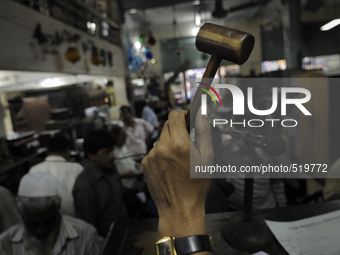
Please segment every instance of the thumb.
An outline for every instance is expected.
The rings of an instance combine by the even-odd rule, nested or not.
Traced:
[[[199,109],[196,116],[195,123],[195,139],[196,147],[201,155],[208,155],[212,153],[213,153],[212,141],[211,136],[211,127],[207,116],[201,114],[201,109]]]

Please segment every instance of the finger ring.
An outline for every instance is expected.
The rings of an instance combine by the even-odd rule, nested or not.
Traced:
[[[156,141],[153,143],[153,147],[156,146],[157,142],[161,139],[160,138],[159,136]]]

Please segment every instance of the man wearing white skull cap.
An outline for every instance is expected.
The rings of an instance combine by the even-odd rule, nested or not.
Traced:
[[[60,209],[61,199],[58,193],[58,181],[51,173],[37,172],[24,175],[20,182],[17,201],[20,212],[23,220],[0,235],[0,251],[7,255],[25,255],[32,254],[36,255],[59,254],[69,254],[92,255],[99,254],[103,243],[103,238],[99,237],[95,228],[91,225],[79,219],[72,218],[72,217],[60,214],[59,209]]]

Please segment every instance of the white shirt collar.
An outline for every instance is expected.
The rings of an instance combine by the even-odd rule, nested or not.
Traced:
[[[56,155],[49,155],[51,156],[47,156],[45,159],[45,161],[61,161],[66,162],[66,159],[64,157]]]

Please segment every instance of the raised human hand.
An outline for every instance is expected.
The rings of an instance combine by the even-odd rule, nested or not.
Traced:
[[[205,215],[204,209],[206,196],[210,186],[210,179],[190,178],[190,166],[198,165],[202,166],[207,165],[211,165],[213,160],[213,153],[209,120],[198,111],[195,123],[196,129],[196,134],[195,143],[192,142],[186,128],[184,111],[172,111],[169,115],[169,119],[163,127],[160,139],[155,146],[144,159],[142,163],[149,190],[156,204],[159,215],[159,231],[161,236],[173,236],[178,237],[201,234],[206,234]]]

